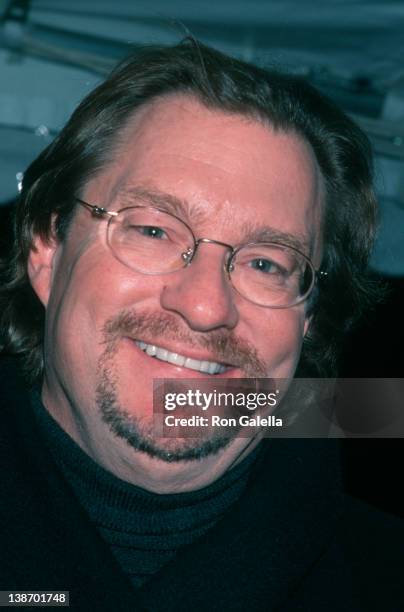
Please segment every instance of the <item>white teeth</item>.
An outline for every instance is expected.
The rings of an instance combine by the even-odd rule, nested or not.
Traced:
[[[174,365],[183,366],[185,362],[186,358],[182,356],[175,353],[172,353],[168,352],[168,355],[166,361]]]
[[[168,356],[168,351],[165,349],[157,347],[156,355],[155,355],[158,359],[167,361]],[[147,346],[146,343],[142,342],[139,344],[142,345],[145,347]],[[140,347],[143,348],[142,346]]]
[[[206,361],[202,361],[201,363],[200,370],[203,372],[209,373],[210,369],[210,362]]]
[[[209,374],[215,374],[217,370],[217,366],[218,364],[211,362],[209,366]]]
[[[199,371],[201,362],[198,360],[187,358],[184,364],[185,367],[191,369]]]
[[[210,374],[216,374],[225,372],[227,368],[224,366],[216,362],[202,361],[185,357],[176,353],[173,353],[163,348],[153,345],[146,344],[145,342],[136,340],[135,342],[137,346],[147,353],[150,357],[155,357],[160,360],[169,362],[171,364]]]
[[[153,345],[146,345],[145,351],[149,356],[155,356],[157,351],[157,347]]]

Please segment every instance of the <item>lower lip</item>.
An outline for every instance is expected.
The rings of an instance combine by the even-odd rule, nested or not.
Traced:
[[[126,338],[139,355],[144,359],[145,367],[148,368],[152,368],[152,378],[170,378],[174,377],[181,378],[199,378],[204,379],[233,378],[238,378],[242,377],[242,371],[238,368],[231,368],[220,374],[211,374],[195,370],[172,364],[149,355],[137,346],[136,342],[129,338]]]

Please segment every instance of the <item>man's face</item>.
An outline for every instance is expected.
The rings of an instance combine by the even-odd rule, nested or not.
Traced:
[[[223,246],[201,243],[191,265],[170,274],[150,276],[133,271],[113,256],[106,240],[106,221],[93,218],[88,210],[79,206],[65,243],[49,246],[37,244],[38,252],[31,257],[31,281],[46,306],[46,361],[43,400],[48,409],[74,439],[97,461],[123,478],[154,490],[181,490],[205,485],[232,465],[255,444],[246,439],[204,441],[189,439],[163,439],[153,436],[152,381],[156,378],[205,378],[209,375],[148,356],[135,342],[141,341],[196,360],[231,365],[225,373],[214,376],[290,378],[295,371],[308,322],[304,303],[291,308],[275,309],[255,305],[234,291],[223,268],[227,253]],[[176,212],[189,224],[197,238],[205,237],[236,246],[251,241],[251,232],[267,227],[301,241],[303,251],[319,264],[322,188],[321,177],[310,147],[296,135],[279,132],[253,120],[207,109],[191,97],[174,96],[156,101],[140,111],[123,133],[114,163],[87,184],[81,198],[113,212],[136,203],[133,194],[139,189],[163,200],[178,198],[185,210]],[[173,484],[158,487],[158,480]]]

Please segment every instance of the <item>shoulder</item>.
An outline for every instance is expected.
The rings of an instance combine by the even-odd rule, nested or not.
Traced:
[[[29,393],[29,385],[24,377],[20,361],[17,357],[8,357],[0,356],[0,404],[2,408],[20,400],[25,400]]]
[[[339,534],[346,547],[354,554],[358,560],[366,564],[370,559],[376,557],[378,567],[382,564],[384,560],[399,561],[404,564],[404,520],[397,516],[387,513],[354,498],[347,496],[345,500],[345,507],[339,525]]]
[[[382,609],[386,611],[404,609],[404,594],[401,586],[404,563],[404,521],[397,516],[389,514],[352,497],[347,496],[345,500],[345,509],[341,517],[336,534],[344,562],[349,564],[352,580],[357,594],[366,610]]]
[[[404,521],[397,517],[385,513],[351,497],[345,497],[344,510],[337,521],[331,537],[324,546],[321,554],[303,580],[288,604],[287,610],[292,612],[312,612],[319,610],[355,612],[397,612],[404,609],[404,596],[402,588],[402,569],[404,565]]]
[[[25,457],[28,466],[31,462],[29,458],[31,453],[36,451],[38,437],[36,424],[31,407],[30,394],[30,388],[23,376],[18,359],[1,357],[0,362],[0,416],[1,420],[0,435],[0,470],[2,474],[17,468],[16,461],[21,468],[21,457]]]

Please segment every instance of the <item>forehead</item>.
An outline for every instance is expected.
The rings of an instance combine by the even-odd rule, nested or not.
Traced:
[[[269,226],[280,232],[294,234],[302,241],[309,242],[319,238],[323,192],[322,179],[313,153],[309,145],[296,134],[277,131],[267,124],[242,116],[209,109],[192,97],[175,95],[157,100],[140,110],[124,130],[113,164],[105,170],[88,185],[85,194],[89,201],[116,208],[130,205],[137,189],[174,197],[182,203],[189,218],[210,230],[215,229],[216,234],[210,237],[229,242],[238,240],[241,231],[248,226]]]

